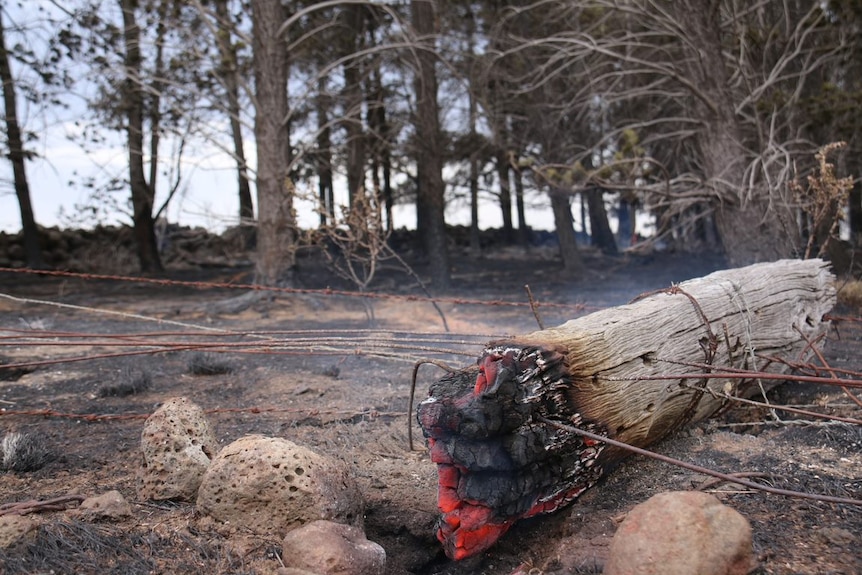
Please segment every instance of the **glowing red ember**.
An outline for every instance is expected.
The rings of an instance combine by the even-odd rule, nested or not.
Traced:
[[[419,406],[418,420],[428,441],[431,458],[438,467],[438,506],[443,515],[439,522],[437,536],[449,558],[459,560],[487,550],[519,519],[553,511],[569,503],[597,481],[603,471],[596,461],[604,446],[542,422],[544,418],[600,432],[594,424],[585,424],[566,398],[568,383],[562,354],[553,350],[499,346],[486,350],[477,367],[450,374],[433,385],[428,398]]]

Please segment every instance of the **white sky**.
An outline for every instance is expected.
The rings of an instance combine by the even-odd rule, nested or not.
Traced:
[[[56,125],[43,134],[44,140],[38,148],[40,157],[27,163],[27,173],[36,220],[41,225],[67,227],[70,220],[61,218],[61,212],[74,215],[78,206],[90,203],[91,190],[81,184],[90,175],[101,182],[113,175],[125,177],[127,167],[124,147],[119,140],[112,145],[88,152],[66,138],[67,125]],[[231,157],[214,147],[206,147],[186,156],[183,172],[183,182],[168,209],[168,221],[189,226],[203,226],[216,232],[236,223],[238,213],[237,176]],[[11,181],[11,167],[8,162],[0,162],[0,230],[8,232],[20,231],[20,212]],[[499,206],[485,199],[480,207],[480,228],[501,227],[502,218]],[[530,207],[527,222],[535,229],[553,229],[553,219],[549,208]],[[394,213],[395,227],[415,228],[415,207],[411,205],[398,205]],[[315,227],[318,219],[311,203],[299,201],[296,206],[301,227]],[[469,208],[453,204],[446,213],[447,223],[455,225],[469,225]],[[162,175],[155,204],[159,207],[167,196],[167,179]],[[347,201],[344,186],[336,184],[336,201],[343,204]],[[114,194],[122,205],[127,201],[129,191],[123,190]],[[128,217],[118,213],[113,220],[104,223],[129,223]],[[253,166],[254,154],[253,148],[249,154],[249,161]],[[163,149],[165,154],[170,151],[167,141]],[[316,187],[306,191],[314,195]]]
[[[95,178],[97,183],[103,183],[111,177],[127,178],[126,153],[122,133],[101,132],[107,139],[99,146],[86,151],[68,136],[78,134],[82,131],[76,120],[86,120],[82,100],[70,95],[71,111],[51,110],[52,117],[31,109],[19,96],[19,119],[24,129],[36,132],[39,141],[28,143],[28,148],[39,155],[26,165],[32,203],[37,222],[41,225],[66,227],[77,224],[61,217],[61,213],[74,216],[78,206],[89,204],[92,190],[82,184],[89,178]],[[182,172],[183,182],[166,213],[170,222],[188,226],[203,226],[214,231],[219,231],[237,222],[238,206],[236,169],[232,158],[216,146],[198,144],[197,149],[185,149]],[[0,157],[0,231],[17,232],[21,227],[18,203],[12,186],[11,165]],[[527,222],[534,229],[553,230],[553,219],[547,200],[543,199],[527,209]],[[20,4],[14,2],[5,7],[17,23],[25,21],[42,7],[51,10],[52,5],[44,0],[29,0]],[[502,227],[500,208],[488,198],[482,198],[479,212],[481,228]],[[454,225],[469,225],[469,208],[463,201],[451,205],[446,214],[447,223]],[[394,213],[395,227],[415,227],[415,206],[396,206]],[[311,228],[317,224],[318,218],[311,204],[298,202],[296,207],[300,225]],[[155,206],[160,206],[167,195],[168,179],[160,174]],[[342,179],[336,182],[336,202],[346,203],[346,187]],[[113,195],[119,205],[127,206],[129,191],[124,189]],[[160,152],[165,159],[171,157],[171,142],[164,137]],[[253,143],[249,137],[245,143],[249,165],[254,166]],[[113,219],[102,223],[130,223],[130,217],[114,212]],[[28,72],[12,61],[13,73],[17,79]],[[311,183],[314,188],[305,191],[313,195],[317,184]]]

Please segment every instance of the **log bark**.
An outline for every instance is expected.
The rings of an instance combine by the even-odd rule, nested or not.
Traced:
[[[824,317],[835,303],[834,278],[822,260],[784,260],[718,272],[674,286],[626,305],[600,311],[553,328],[489,344],[475,366],[446,376],[434,385],[417,413],[439,476],[438,504],[443,514],[437,535],[449,556],[458,560],[489,548],[517,519],[553,511],[572,501],[617,464],[627,452],[587,439],[552,423],[563,423],[642,448],[656,442],[688,423],[708,418],[727,405],[729,396],[752,396],[767,385],[751,376],[709,378],[704,376],[736,370],[786,372],[786,362],[804,361],[830,324]]]

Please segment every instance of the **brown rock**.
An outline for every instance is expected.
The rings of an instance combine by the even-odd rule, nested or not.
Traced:
[[[668,492],[656,495],[632,509],[618,529],[611,543],[609,559],[604,570],[604,575],[745,575],[754,567],[751,527],[746,519],[736,511],[724,505],[714,496],[700,492]]]
[[[351,524],[361,524],[364,505],[358,488],[343,464],[284,439],[255,435],[242,438],[225,447],[214,460],[205,474],[198,493],[197,506],[200,511],[232,526],[243,527],[256,533],[281,536],[288,531],[315,520],[324,519]]]
[[[85,520],[118,520],[126,518],[132,515],[131,507],[119,491],[113,490],[101,495],[87,498],[80,505],[75,511],[76,515]]]
[[[219,447],[201,408],[182,396],[168,400],[146,420],[142,434],[141,446],[143,457],[138,494],[141,499],[158,500],[193,500],[203,476]]]
[[[289,532],[284,539],[282,549],[284,566],[315,572],[324,575],[383,575],[387,554],[379,544],[369,541],[362,530],[357,527],[321,520],[313,522]]]
[[[6,549],[22,541],[29,536],[34,533],[38,526],[35,521],[25,516],[9,514],[0,516],[0,549]]]

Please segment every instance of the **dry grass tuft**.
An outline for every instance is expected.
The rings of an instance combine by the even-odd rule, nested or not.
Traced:
[[[91,573],[137,575],[148,575],[152,573],[200,573],[250,575],[256,571],[246,565],[246,561],[229,550],[218,538],[196,537],[192,534],[175,533],[164,536],[148,529],[127,530],[118,526],[89,524],[77,521],[61,521],[40,526],[34,541],[26,544],[24,549],[0,550],[0,565],[4,566],[3,573],[10,575],[41,573]]]
[[[188,372],[193,375],[208,376],[215,375],[230,374],[235,370],[234,366],[217,354],[213,353],[203,353],[197,352],[191,354],[187,362]]]
[[[35,471],[41,468],[52,459],[52,455],[43,437],[39,435],[12,432],[6,434],[0,442],[0,470],[4,471],[27,472]]]
[[[98,393],[98,397],[123,397],[144,392],[150,389],[152,385],[152,378],[150,373],[141,370],[137,371],[129,369],[124,369],[117,382],[111,384],[107,384],[99,388]]]

